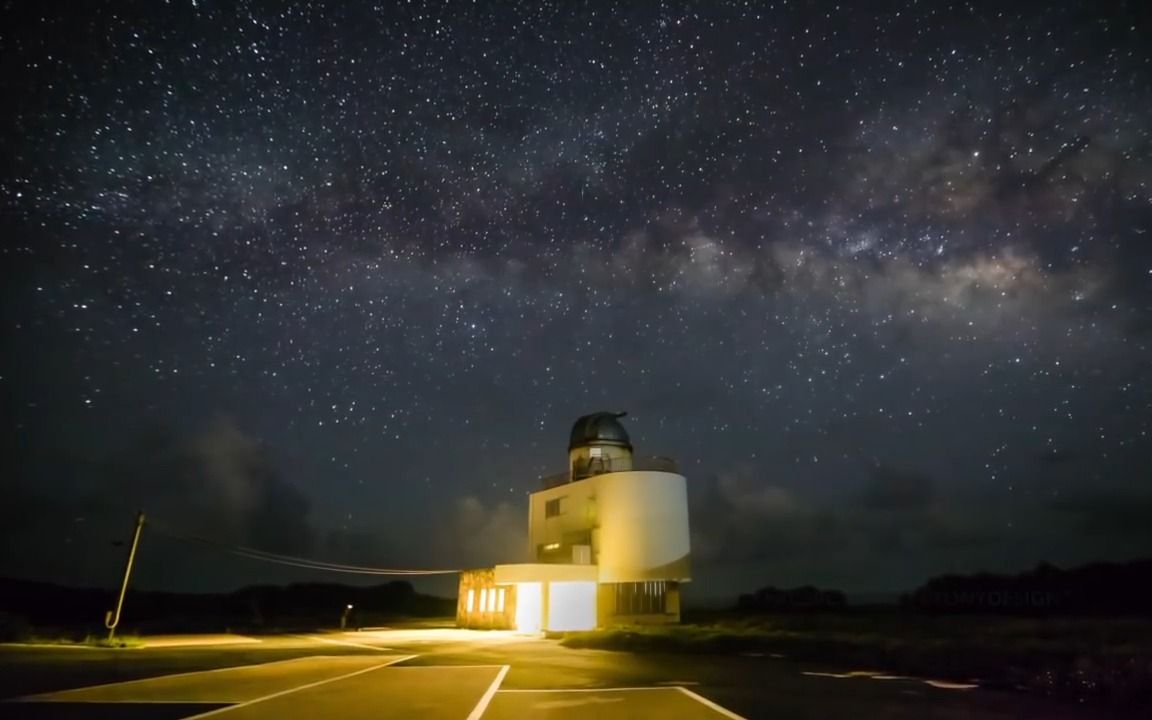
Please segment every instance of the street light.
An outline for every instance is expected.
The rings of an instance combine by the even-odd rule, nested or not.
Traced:
[[[340,622],[340,627],[342,630],[346,628],[347,621],[350,614],[353,609],[353,604],[349,603],[342,614]]]

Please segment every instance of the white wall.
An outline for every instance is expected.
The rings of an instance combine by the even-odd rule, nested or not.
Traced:
[[[597,622],[597,610],[596,603],[597,595],[595,582],[549,582],[548,587],[548,601],[549,607],[547,629],[557,631],[574,631],[595,629]]]
[[[686,479],[679,474],[651,471],[632,471],[594,476],[600,527],[600,582],[632,582],[648,580],[690,580],[687,563],[690,549]]]
[[[593,499],[596,491],[595,477],[562,485],[530,495],[529,526],[530,558],[536,559],[536,547],[552,543],[562,543],[565,533],[590,529],[595,519],[595,507]],[[548,500],[565,497],[566,506],[564,514],[550,518],[545,518],[545,506]]]

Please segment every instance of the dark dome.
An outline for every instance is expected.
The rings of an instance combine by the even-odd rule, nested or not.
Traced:
[[[623,447],[631,450],[632,446],[627,432],[617,419],[628,413],[597,412],[580,417],[573,425],[570,437],[569,450],[581,447],[600,445],[609,445]]]

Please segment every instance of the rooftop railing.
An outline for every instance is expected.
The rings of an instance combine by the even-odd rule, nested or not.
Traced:
[[[637,471],[653,471],[675,473],[679,472],[678,465],[674,459],[663,457],[649,457],[647,458],[616,459],[610,458],[590,458],[588,465],[579,469],[575,476],[570,472],[564,472],[546,476],[540,479],[542,489],[548,489],[562,485],[575,480],[581,480],[590,477],[618,472]]]

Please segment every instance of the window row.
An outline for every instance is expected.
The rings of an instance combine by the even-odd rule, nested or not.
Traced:
[[[503,612],[505,607],[505,588],[486,588],[479,591],[479,612]],[[470,613],[476,611],[476,591],[473,589],[468,589],[466,599],[466,610]]]
[[[661,614],[666,611],[667,583],[663,581],[649,581],[645,582],[619,583],[614,586],[615,615],[625,615]]]

